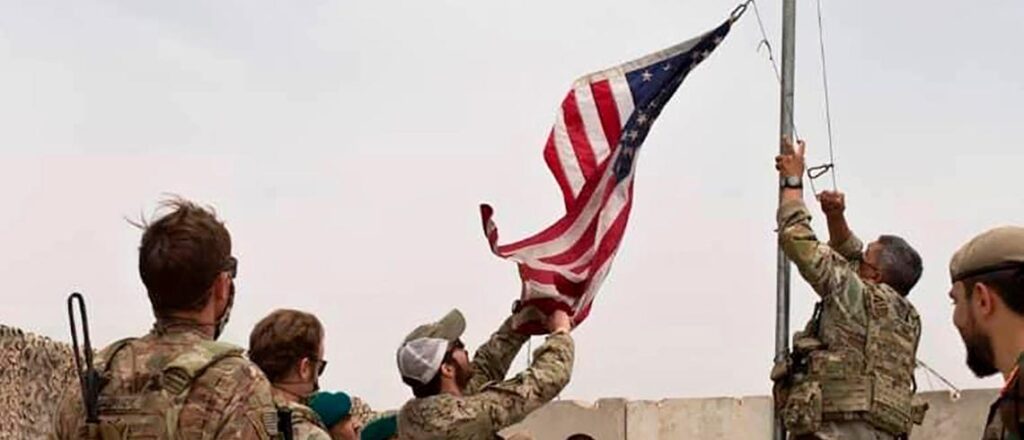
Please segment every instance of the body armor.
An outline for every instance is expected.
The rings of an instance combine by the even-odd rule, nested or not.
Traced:
[[[927,404],[915,400],[916,385],[914,380],[915,356],[921,330],[919,316],[910,303],[886,284],[866,284],[862,290],[866,322],[859,322],[832,296],[826,296],[816,305],[814,315],[804,330],[794,334],[794,351],[773,369],[772,375],[776,408],[788,430],[797,435],[813,433],[826,421],[864,420],[877,428],[897,436],[908,435],[914,423],[921,424]]]
[[[121,350],[132,345],[134,337],[116,342],[101,353],[97,369],[102,372],[105,380],[98,400],[99,424],[87,424],[80,438],[109,440],[132,439],[178,439],[178,417],[183,407],[193,381],[209,367],[226,358],[242,356],[243,350],[233,345],[214,341],[203,341],[192,350],[180,354],[163,362],[152,362],[141,367],[147,370],[135,375],[131,381],[145,383],[125,383],[109,374],[112,361]]]

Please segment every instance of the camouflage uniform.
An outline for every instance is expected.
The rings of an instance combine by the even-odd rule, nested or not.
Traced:
[[[889,286],[864,280],[857,275],[863,243],[854,236],[833,248],[819,242],[810,226],[811,216],[802,201],[787,201],[780,206],[778,214],[780,241],[785,253],[795,264],[803,277],[822,298],[805,330],[795,335],[793,355],[773,370],[772,379],[776,381],[776,405],[787,427],[798,439],[894,439],[908,435],[913,422],[920,423],[925,408],[912,406],[915,389],[913,374],[920,335],[920,320],[912,304]]]
[[[275,404],[279,409],[283,409],[291,414],[293,440],[331,440],[330,435],[317,414],[309,407],[299,403],[291,402],[281,399],[275,399]]]
[[[277,419],[269,382],[256,366],[242,356],[240,348],[212,341],[199,327],[189,323],[157,323],[149,334],[140,338],[117,342],[100,352],[97,368],[109,381],[102,389],[99,400],[100,421],[129,430],[132,436],[165,436],[168,429],[176,429],[174,438],[201,439],[267,439],[276,434]],[[82,439],[85,416],[79,386],[69,387],[55,417],[54,435],[60,439]],[[153,408],[146,404],[153,391],[172,389],[171,395],[174,403],[165,408]],[[189,382],[176,382],[177,371],[187,370],[198,363],[205,365]],[[177,427],[165,425],[165,419],[177,420]],[[207,363],[215,351],[214,362]]]
[[[529,368],[510,380],[504,379],[512,361],[528,337],[513,332],[510,318],[489,340],[477,350],[472,363],[476,373],[466,388],[464,396],[459,397],[444,393],[424,398],[413,399],[404,405],[398,416],[399,439],[408,440],[445,439],[494,439],[500,430],[522,420],[527,415],[555,397],[569,383],[574,357],[573,338],[566,332],[557,332],[547,337],[545,343],[535,351],[533,363]]]
[[[1024,408],[1021,408],[1021,402],[1024,397],[1024,385],[1019,378],[1019,371],[1024,362],[1024,352],[1018,358],[1016,367],[1000,393],[999,398],[991,405],[982,440],[1021,440],[1024,426]]]

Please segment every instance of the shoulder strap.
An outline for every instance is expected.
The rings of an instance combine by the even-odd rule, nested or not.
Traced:
[[[95,367],[98,371],[102,371],[104,374],[108,373],[113,359],[118,355],[121,350],[138,339],[134,337],[129,337],[118,340],[114,342],[101,351],[99,358],[100,365],[96,365]]]
[[[194,379],[198,377],[210,367],[222,360],[231,357],[242,357],[243,351],[240,347],[227,343],[214,341],[202,341],[189,350],[177,356],[166,365],[162,371],[161,385],[164,389],[173,394],[179,394],[187,390]]]
[[[294,434],[293,430],[292,413],[291,409],[284,407],[278,407],[277,411],[278,423],[278,431],[281,435],[281,438],[285,440],[293,440]]]

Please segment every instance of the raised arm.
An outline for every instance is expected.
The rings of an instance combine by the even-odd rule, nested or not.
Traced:
[[[857,274],[854,266],[842,255],[831,247],[819,241],[810,225],[811,216],[803,202],[802,186],[784,185],[777,214],[779,242],[788,258],[797,266],[801,275],[821,297],[834,296],[852,315],[862,315],[864,311],[862,293],[864,285]],[[789,139],[783,139],[783,147],[784,153],[776,157],[776,169],[780,171],[780,182],[799,180],[803,173],[805,145],[801,140],[795,148]],[[842,231],[836,230],[837,238],[842,235]],[[845,227],[846,233],[850,238],[849,228]]]
[[[473,394],[482,388],[485,383],[496,382],[504,380],[512,362],[529,336],[520,334],[513,330],[512,322],[514,317],[510,316],[489,339],[489,340],[479,347],[474,355],[472,362],[475,373],[467,386],[467,394]]]
[[[862,259],[863,243],[852,231],[849,227],[845,215],[845,196],[842,192],[834,191],[823,191],[818,197],[822,210],[826,217],[829,233],[829,246],[849,261],[858,261]]]

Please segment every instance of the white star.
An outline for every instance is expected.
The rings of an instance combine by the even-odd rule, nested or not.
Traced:
[[[670,71],[672,67],[671,63],[666,63],[663,67],[663,71],[667,71],[666,72]]]
[[[719,36],[718,36],[714,38],[713,42],[715,45],[719,45],[724,39],[723,37]]]
[[[645,125],[648,120],[648,117],[645,113],[641,112],[638,115],[637,119],[637,123],[641,125]]]
[[[627,133],[627,137],[632,141],[635,141],[639,134],[636,130],[631,130]]]
[[[642,74],[642,79],[645,83],[646,82],[650,81],[653,77],[653,73],[652,75],[649,70],[645,70]]]

